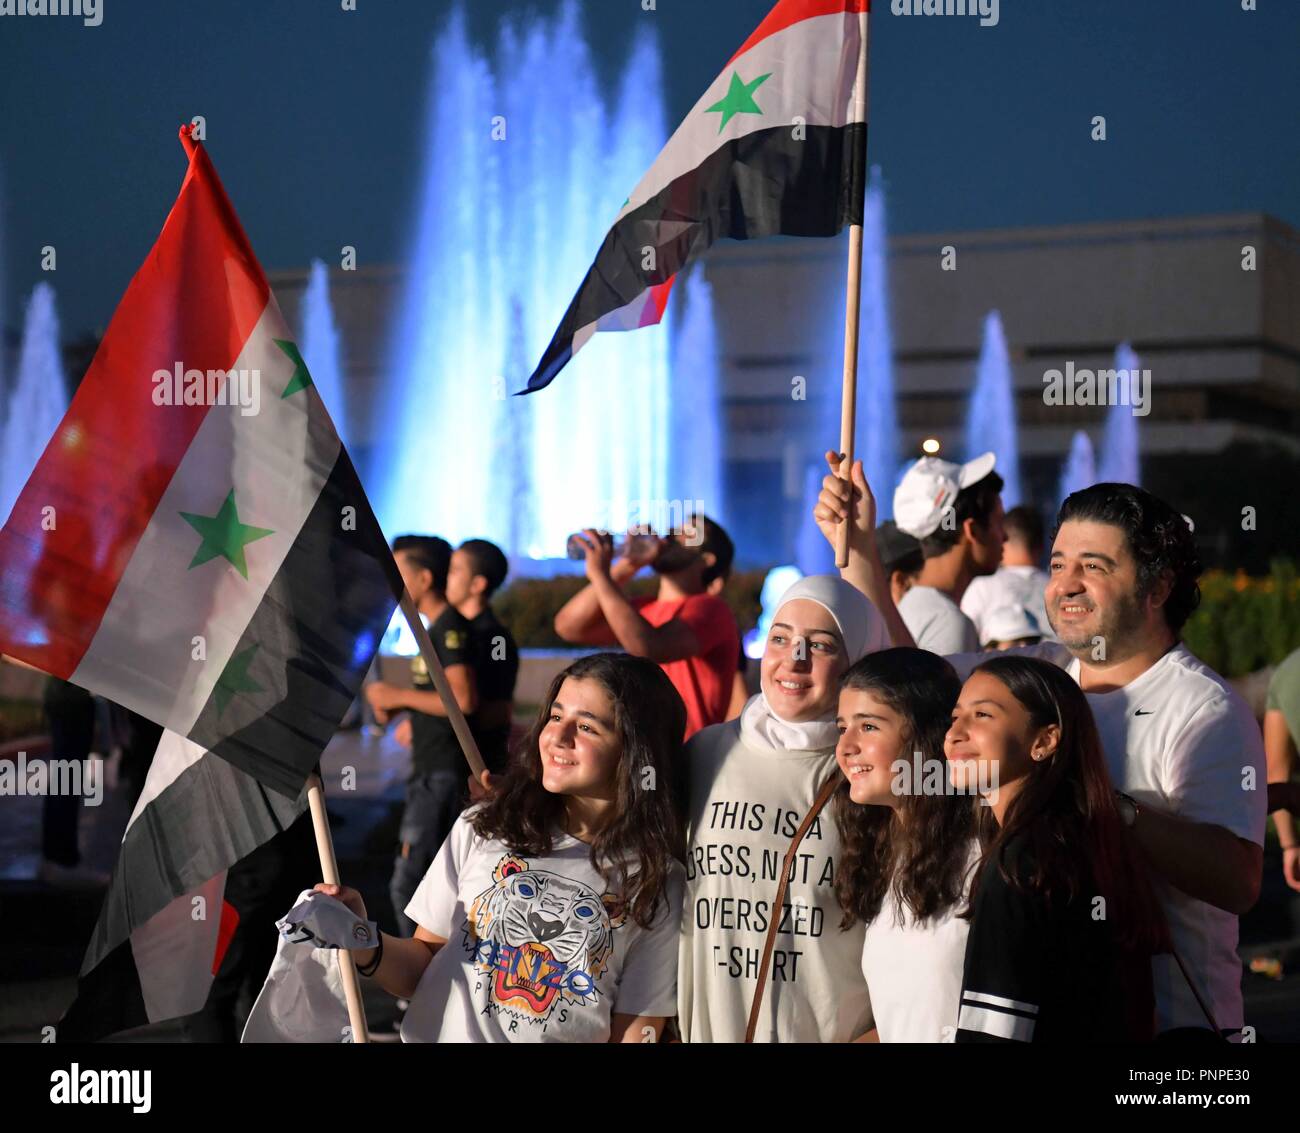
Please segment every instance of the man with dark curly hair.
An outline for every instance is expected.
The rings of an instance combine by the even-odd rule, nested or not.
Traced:
[[[1237,955],[1238,917],[1254,904],[1260,891],[1267,794],[1265,759],[1259,730],[1248,706],[1223,679],[1180,643],[1181,628],[1199,603],[1200,564],[1189,522],[1165,502],[1133,485],[1102,482],[1068,496],[1059,512],[1045,597],[1048,620],[1072,658],[1067,668],[1088,696],[1104,744],[1112,778],[1121,787],[1120,812],[1153,870],[1173,941],[1197,993],[1168,956],[1156,958],[1157,1030],[1166,1036],[1207,1037],[1208,1021],[1195,996],[1199,992],[1221,1032],[1242,1030],[1241,964]]]
[[[1262,880],[1262,851],[1269,794],[1262,737],[1251,710],[1225,681],[1180,643],[1181,629],[1199,603],[1200,565],[1189,521],[1163,501],[1132,484],[1100,483],[1068,496],[1059,512],[1044,597],[1048,619],[1059,640],[1010,651],[1046,659],[1066,668],[1087,695],[1118,792],[1119,813],[1151,870],[1177,955],[1187,975],[1171,955],[1156,956],[1153,967],[1159,1038],[1218,1041],[1212,1030],[1234,1037],[1243,1033],[1242,966],[1236,952],[1239,916],[1256,903]],[[850,512],[850,489],[832,475],[825,480],[818,504],[819,521],[841,522]],[[947,657],[964,680],[988,655],[966,652]],[[1004,999],[996,1010],[1013,1013],[1023,1005]],[[1275,806],[1285,806],[1282,784],[1275,784]]]

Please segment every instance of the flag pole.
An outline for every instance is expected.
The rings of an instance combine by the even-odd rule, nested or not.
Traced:
[[[849,482],[852,499],[851,470],[854,458],[863,242],[863,224],[857,223],[850,226],[842,390],[840,452],[844,455],[840,467],[841,478]],[[869,14],[869,10],[858,13],[860,38],[859,59],[853,98],[854,119],[862,122],[863,144],[854,155],[853,188],[858,208],[864,208],[866,173],[866,147],[868,88],[868,30]],[[836,566],[841,569],[848,565],[852,507],[849,516],[838,529],[836,545]]]
[[[318,772],[313,772],[308,780],[308,798],[321,868],[323,882],[328,885],[341,886],[332,838],[325,806],[322,781]],[[370,1043],[369,1035],[354,957],[350,949],[340,948],[336,950],[354,1043]]]
[[[443,667],[416,607],[408,592],[403,588],[400,607],[411,629],[447,715],[475,779],[480,779],[486,768],[473,736],[448,681]]]

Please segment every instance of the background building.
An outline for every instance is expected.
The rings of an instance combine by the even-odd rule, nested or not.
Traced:
[[[1143,483],[1193,517],[1206,559],[1258,570],[1293,545],[1294,485],[1300,478],[1300,232],[1266,214],[1230,215],[902,236],[888,240],[888,291],[902,456],[918,454],[923,438],[937,437],[946,455],[959,459],[986,314],[1000,310],[1012,363],[1024,496],[1047,512],[1055,507],[1059,475],[1074,432],[1083,429],[1100,445],[1105,408],[1044,404],[1044,373],[1050,369],[1110,367],[1117,343],[1128,341],[1151,374],[1151,413],[1137,420]],[[720,244],[706,260],[715,308],[722,381],[722,429],[730,510],[742,557],[753,563],[789,558],[804,517],[809,460],[836,444],[845,242],[806,240]],[[402,274],[398,268],[330,272],[331,298],[341,338],[356,458],[363,469],[385,444],[385,425],[376,412]],[[296,326],[306,272],[281,272],[271,280],[290,324]],[[792,398],[793,378],[806,378],[806,399]],[[955,270],[942,270],[944,248],[955,250]],[[436,406],[414,404],[411,412],[436,413]],[[1253,531],[1242,509],[1255,508]]]

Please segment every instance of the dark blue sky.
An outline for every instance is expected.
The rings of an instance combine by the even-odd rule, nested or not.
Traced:
[[[66,336],[102,327],[163,223],[184,171],[176,127],[198,112],[207,116],[209,149],[267,270],[299,266],[353,243],[363,263],[403,259],[416,188],[433,37],[452,0],[357,0],[358,12],[343,12],[337,0],[102,0],[103,25],[89,29],[71,18],[0,17],[0,265],[4,323],[16,327],[24,298],[39,278],[39,247],[58,248],[57,293]],[[1238,0],[1002,0],[998,26],[981,29],[973,18],[895,16],[881,0],[872,19],[870,160],[884,169],[889,191],[889,228],[896,233],[1244,210],[1268,211],[1300,227],[1300,2],[1258,0],[1259,12],[1243,12]],[[599,67],[611,83],[638,23],[653,23],[663,48],[670,122],[676,123],[770,6],[770,0],[657,0],[656,12],[644,12],[640,0],[580,0]],[[503,13],[553,9],[558,0],[467,0],[472,29],[486,43]],[[1099,145],[1088,138],[1093,114],[1107,116],[1109,140]]]

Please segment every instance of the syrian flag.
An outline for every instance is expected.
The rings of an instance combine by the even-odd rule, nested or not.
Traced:
[[[524,392],[543,389],[596,332],[629,330],[660,323],[677,274],[721,238],[747,240],[777,235],[829,237],[862,220],[865,179],[866,130],[865,79],[866,38],[870,0],[780,0],[683,121],[623,207]]]
[[[65,1043],[95,1041],[124,1030],[192,1014],[203,1008],[238,922],[238,913],[224,897],[227,870],[296,820],[307,808],[305,788],[293,799],[264,788],[257,779],[175,733],[164,730],[141,795],[125,833],[120,854],[79,976],[77,996],[56,1029],[56,1040]]]
[[[128,286],[84,380],[0,533],[0,651],[124,705],[294,800],[355,695],[401,592],[401,578],[352,466],[207,153],[182,127],[190,166],[153,250]]]

